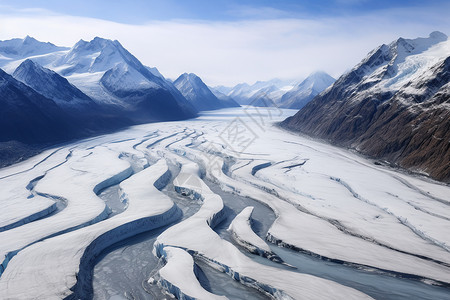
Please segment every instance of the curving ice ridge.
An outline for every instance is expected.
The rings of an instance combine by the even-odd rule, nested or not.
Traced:
[[[134,247],[138,242],[126,239],[141,233],[162,227],[145,252],[138,252],[136,260],[155,255],[150,274],[126,265],[119,266],[126,272],[140,273],[136,286],[144,292],[159,290],[183,299],[234,299],[235,291],[217,288],[218,285],[232,286],[222,281],[234,281],[255,298],[266,296],[278,299],[319,299],[410,298],[425,299],[450,297],[450,187],[419,177],[415,177],[372,162],[351,152],[283,131],[273,124],[294,111],[271,108],[253,108],[243,107],[205,113],[195,120],[140,125],[115,133],[84,140],[47,151],[26,161],[0,170],[0,201],[5,209],[0,216],[0,299],[21,299],[102,298],[92,284],[93,269],[101,253],[107,253],[120,242],[127,247]],[[346,271],[383,279],[373,283],[360,281],[357,275],[349,279],[338,273],[318,272],[312,275],[302,265],[300,257],[308,257],[319,263],[343,267]],[[258,213],[256,203],[269,207],[275,215],[275,220]],[[116,188],[118,192],[110,200],[103,197],[102,191]],[[126,290],[108,296],[126,297],[134,292]],[[241,208],[235,210],[231,201],[241,201]],[[296,263],[296,269],[276,262]],[[113,204],[123,208],[111,215]],[[381,284],[390,278],[397,284]],[[409,288],[397,292],[402,283]],[[217,271],[229,275],[225,280]]]
[[[234,219],[230,225],[228,229],[231,233],[234,240],[240,245],[246,249],[250,252],[270,259],[271,260],[282,263],[283,261],[274,253],[272,251],[265,241],[260,238],[253,230],[251,225],[252,221],[251,217],[254,209],[254,207],[248,206],[241,211]]]

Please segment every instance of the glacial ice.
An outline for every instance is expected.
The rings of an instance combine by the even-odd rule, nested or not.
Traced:
[[[240,238],[264,250],[277,249],[274,244],[291,248],[311,256],[357,268],[364,272],[380,271],[413,283],[417,280],[446,287],[450,285],[450,242],[449,187],[435,182],[378,165],[354,153],[286,132],[272,125],[285,117],[278,110],[244,107],[204,113],[195,120],[140,125],[115,133],[83,140],[48,151],[19,164],[0,170],[1,203],[6,209],[0,216],[0,252],[3,265],[0,280],[1,297],[59,299],[64,297],[83,298],[93,295],[89,273],[96,258],[106,247],[126,238],[179,220],[181,212],[168,196],[159,190],[168,183],[199,209],[195,214],[174,225],[158,236],[154,245],[155,253],[168,263],[159,270],[161,286],[174,295],[176,289],[183,295],[207,298],[210,292],[195,279],[195,260],[201,260],[239,282],[274,297],[309,298],[365,298],[361,286],[350,282],[345,286],[331,280],[301,273],[301,269],[293,271],[262,258],[254,259],[240,247],[224,239],[213,230],[225,216],[226,211],[221,197],[205,184],[206,179],[226,191],[250,198],[270,207],[277,216],[264,241],[254,235],[248,223],[250,208],[246,209],[233,224],[233,230]],[[118,183],[121,195],[128,205],[121,213],[110,216],[105,202],[96,195],[101,189]],[[252,142],[241,148],[232,139],[230,124],[237,118],[242,119],[243,132],[251,134]],[[52,213],[54,199],[60,199],[68,205]],[[190,279],[183,282],[175,270],[179,267],[186,271]],[[168,166],[182,169],[173,181]],[[294,111],[282,110],[284,115]]]

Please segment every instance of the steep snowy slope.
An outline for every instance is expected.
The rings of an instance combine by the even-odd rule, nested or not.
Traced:
[[[51,100],[43,96],[24,84],[18,81],[0,69],[0,142],[5,142],[13,140],[28,143],[42,143],[60,140],[69,137],[73,137],[75,133],[66,114]]]
[[[213,94],[221,101],[227,103],[229,103],[230,107],[232,105],[239,105],[232,97],[228,96],[225,94],[214,88],[208,86],[208,87]]]
[[[117,41],[113,41],[96,37],[91,42],[81,40],[71,48],[51,47],[45,43],[37,42],[43,50],[36,53],[25,51],[16,51],[18,55],[11,55],[7,47],[12,41],[4,41],[5,46],[0,45],[0,53],[4,53],[0,59],[0,66],[11,74],[25,59],[31,59],[36,63],[57,73],[65,78],[98,104],[114,107],[116,114],[126,115],[137,123],[159,120],[168,120],[189,118],[196,115],[196,111],[173,85],[165,79],[156,68],[150,68],[143,65]],[[162,111],[168,106],[158,109],[156,102],[160,101],[162,96],[169,105],[170,111]],[[27,39],[23,40],[18,39],[12,44],[24,44]],[[114,82],[114,78],[120,78],[115,84],[114,89],[109,82]],[[143,110],[143,106],[138,106],[142,101],[147,110]],[[152,95],[157,95],[153,104]],[[135,111],[139,111],[139,115],[135,115]]]
[[[27,59],[13,72],[13,77],[29,86],[44,96],[54,101],[59,108],[60,108],[71,118],[73,123],[79,124],[77,127],[80,132],[86,132],[86,134],[92,134],[106,132],[117,129],[126,125],[132,124],[132,121],[126,117],[123,113],[105,105],[99,105],[73,85],[68,82],[68,80],[56,73],[39,65],[31,60]]]
[[[156,121],[180,120],[196,116],[196,110],[171,83],[164,78],[156,68],[150,68],[143,65],[117,41],[95,38],[89,42],[81,40],[72,48],[58,47],[52,44],[40,42],[30,37],[23,39],[15,39],[7,41],[0,41],[0,68],[26,84],[11,86],[0,91],[2,125],[0,152],[1,165],[3,166],[35,153],[47,143],[53,143],[103,133],[130,125]],[[12,151],[19,146],[24,151]]]
[[[63,77],[54,72],[39,65],[31,60],[27,59],[17,68],[13,74],[14,78],[24,83],[46,97],[55,101],[56,104],[64,109],[73,109],[82,111],[94,109],[98,109],[98,106],[86,95],[77,88],[71,84]]]
[[[181,119],[195,116],[195,110],[170,82],[166,81],[157,70],[146,67],[117,41],[113,41],[96,37],[92,41],[88,42],[81,40],[66,54],[54,63],[54,69],[67,78],[84,92],[99,103],[105,103],[117,105],[132,112],[139,111],[138,122],[144,122],[148,121]],[[157,104],[162,100],[166,102],[167,106],[159,108]],[[145,118],[145,111],[141,111],[143,107],[147,107],[148,118]],[[155,96],[154,104],[151,95]],[[170,108],[170,112],[163,109]]]
[[[432,32],[428,38],[406,39],[401,38],[388,45],[383,45],[374,50],[360,63],[349,72],[338,79],[333,86],[317,97],[294,116],[285,120],[282,125],[290,129],[326,139],[343,146],[351,147],[371,156],[386,159],[416,171],[422,172],[440,180],[450,181],[450,150],[448,141],[450,140],[450,96],[449,90],[450,74],[450,42],[444,33]]]
[[[218,109],[228,107],[236,107],[240,106],[234,101],[222,101],[215,96],[211,91],[198,76],[192,73],[188,74],[184,73],[177,78],[174,82],[175,87],[182,93],[185,98],[189,100],[192,105],[198,110],[201,111]]]
[[[331,77],[331,76],[324,72],[315,72],[308,76],[306,79],[289,91],[282,96],[279,103],[279,106],[285,108],[300,109],[304,106],[310,101],[317,95],[328,87],[334,83],[335,79]]]

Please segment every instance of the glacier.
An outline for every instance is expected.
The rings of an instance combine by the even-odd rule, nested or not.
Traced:
[[[1,299],[40,298],[51,299],[122,298],[139,293],[125,285],[117,291],[97,282],[99,271],[122,270],[124,274],[106,275],[120,278],[130,276],[143,294],[151,298],[152,291],[182,299],[235,299],[234,286],[219,290],[217,281],[233,281],[245,289],[246,298],[270,297],[277,299],[342,299],[387,298],[448,299],[450,283],[450,214],[450,187],[430,179],[391,168],[344,149],[283,130],[274,124],[296,111],[286,109],[245,107],[203,112],[197,119],[137,125],[119,132],[82,140],[50,149],[21,163],[0,169],[0,202],[7,208],[0,216],[0,258],[2,262],[0,281]],[[120,202],[123,208],[113,212],[108,196]],[[113,267],[116,260],[108,257],[110,253],[125,258],[120,266]],[[324,268],[307,269],[312,262]],[[365,278],[374,278],[373,284]]]

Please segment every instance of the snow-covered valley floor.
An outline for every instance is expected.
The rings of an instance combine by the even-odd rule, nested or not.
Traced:
[[[450,299],[450,187],[393,170],[350,152],[284,131],[273,125],[295,111],[246,107],[208,112],[193,120],[141,125],[116,133],[89,139],[47,151],[17,165],[0,169],[0,199],[3,209],[0,219],[0,299],[128,299],[160,299],[174,296],[185,299],[370,299]]]

